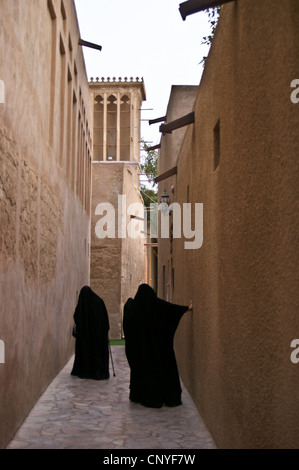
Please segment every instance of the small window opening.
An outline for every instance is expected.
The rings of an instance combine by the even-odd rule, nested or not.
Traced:
[[[214,129],[214,171],[218,168],[220,161],[220,121],[219,119]]]

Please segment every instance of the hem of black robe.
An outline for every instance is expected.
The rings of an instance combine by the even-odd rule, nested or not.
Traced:
[[[180,406],[182,405],[182,401],[178,401],[180,402],[165,402],[165,406],[173,408],[174,407]]]
[[[156,408],[154,409],[162,408],[163,406],[163,404],[158,403],[160,404],[149,403],[143,402],[141,399],[141,401],[129,398],[131,399],[129,400],[133,403],[139,404],[145,407],[150,408]]]
[[[132,403],[140,404],[141,405],[148,408],[154,408],[156,409],[161,408],[164,406],[171,408],[177,407],[182,405],[182,401],[181,400],[170,402],[158,402],[160,403],[154,402],[147,402],[141,399],[139,399],[136,397],[134,397],[130,396],[129,398]]]
[[[74,376],[75,376],[81,379],[96,380],[98,381],[103,380],[108,380],[110,378],[110,374],[99,377],[88,375],[71,372],[71,375]]]

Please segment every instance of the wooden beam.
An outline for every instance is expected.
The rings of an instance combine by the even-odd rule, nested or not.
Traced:
[[[194,111],[176,120],[166,124],[162,124],[159,129],[163,134],[168,133],[172,133],[173,130],[177,129],[190,124],[194,123],[195,117]]]
[[[166,116],[165,116],[163,117],[162,117],[147,121],[149,122],[149,125],[165,121],[166,120]]]
[[[166,179],[173,175],[177,174],[177,166],[176,166],[171,169],[160,175],[154,179],[154,182],[157,183]]]
[[[101,51],[102,50],[102,46],[89,42],[85,41],[81,39],[80,38],[78,44],[82,46],[85,46],[91,48],[96,49]]]
[[[147,148],[146,151],[151,151],[156,150],[161,148],[161,144],[157,144],[157,145],[150,147]]]
[[[187,16],[201,11],[209,8],[213,8],[232,1],[237,1],[235,0],[189,0],[184,2],[179,5],[179,9],[183,20],[185,20]]]

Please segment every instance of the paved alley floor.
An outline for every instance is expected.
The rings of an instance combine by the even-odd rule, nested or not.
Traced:
[[[175,408],[150,409],[138,404],[131,403],[128,398],[129,388],[129,370],[125,355],[124,346],[111,346],[116,376],[111,373],[110,379],[105,381],[83,380],[70,375],[74,359],[72,358],[61,372],[50,385],[34,407],[13,439],[6,449],[216,449],[215,445],[187,391],[183,389],[182,397],[183,405]]]

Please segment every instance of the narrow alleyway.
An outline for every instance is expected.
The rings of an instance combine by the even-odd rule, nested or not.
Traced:
[[[129,370],[125,355],[124,346],[112,346],[112,353],[116,376],[111,373],[111,379],[104,381],[82,380],[70,375],[73,362],[73,357],[61,372],[54,380],[36,404],[12,441],[8,445],[7,449],[212,449],[216,447],[187,391],[184,388],[182,396],[183,405],[176,408],[149,409],[137,404],[130,403],[128,399],[129,375]]]

